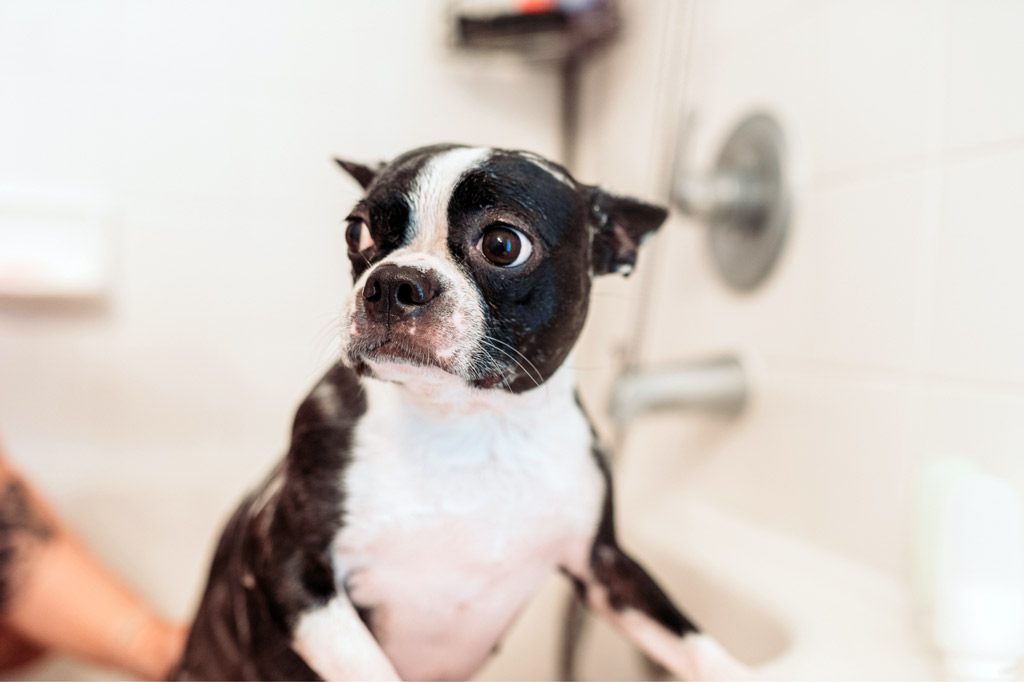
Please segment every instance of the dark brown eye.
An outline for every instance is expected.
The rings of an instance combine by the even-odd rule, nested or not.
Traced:
[[[375,242],[370,235],[369,230],[363,221],[356,219],[349,222],[345,235],[347,244],[350,251],[354,253],[359,253],[373,246]]]
[[[532,252],[532,244],[528,238],[517,230],[505,225],[496,225],[487,229],[475,246],[491,263],[503,267],[514,267],[526,262]]]

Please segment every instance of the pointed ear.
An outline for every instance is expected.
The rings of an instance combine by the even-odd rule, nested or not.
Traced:
[[[599,188],[593,188],[591,196],[591,210],[595,232],[592,257],[594,274],[599,275],[618,272],[628,276],[636,264],[638,246],[646,236],[660,227],[669,214],[665,208],[632,198],[613,195]]]
[[[334,158],[335,162],[353,178],[360,184],[363,189],[367,188],[376,176],[380,169],[385,164],[379,164],[377,169],[361,164],[345,160],[338,158]]]

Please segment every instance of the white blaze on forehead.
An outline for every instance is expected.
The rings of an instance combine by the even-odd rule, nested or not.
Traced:
[[[463,175],[477,166],[492,154],[491,148],[457,148],[434,157],[419,173],[410,197],[413,231],[409,246],[414,250],[442,254],[447,252],[448,205],[452,194]]]
[[[409,325],[403,333],[428,339],[435,358],[449,366],[452,374],[467,378],[478,360],[480,340],[485,332],[485,315],[479,289],[468,274],[455,262],[448,247],[448,208],[452,194],[465,174],[489,158],[493,151],[489,148],[457,148],[438,154],[429,160],[418,173],[408,197],[411,208],[409,241],[364,272],[355,284],[352,304],[349,309],[349,338],[343,342],[343,350],[358,333],[356,318],[362,300],[359,296],[366,282],[382,265],[391,264],[432,274],[438,282],[440,293],[432,304],[434,315],[422,330],[415,324]],[[380,378],[421,379],[417,374],[409,375],[402,364],[388,363],[373,363],[374,370]]]
[[[562,171],[558,167],[548,160],[541,156],[530,152],[518,152],[521,157],[529,161],[542,169],[559,181],[571,187],[575,187],[575,183]]]

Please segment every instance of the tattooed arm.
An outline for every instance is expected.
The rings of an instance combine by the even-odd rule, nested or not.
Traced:
[[[0,612],[4,612],[23,576],[26,565],[30,565],[36,551],[53,538],[54,529],[37,508],[30,503],[24,484],[8,470],[0,465]]]
[[[50,509],[27,481],[10,468],[0,450],[0,622],[0,652],[27,641],[104,665],[125,670],[136,676],[153,679],[162,678],[176,661],[184,641],[184,630],[155,615],[143,602],[97,561]]]

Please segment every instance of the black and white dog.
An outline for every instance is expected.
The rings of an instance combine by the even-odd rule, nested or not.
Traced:
[[[224,530],[183,659],[174,676],[180,679],[467,679],[484,663],[542,578],[556,567],[568,576],[588,606],[615,624],[653,658],[686,679],[745,677],[744,669],[691,623],[616,542],[609,471],[576,394],[569,355],[584,324],[593,277],[632,269],[639,241],[665,221],[664,209],[578,183],[561,167],[531,153],[440,144],[412,151],[379,168],[338,161],[367,191],[350,214],[346,234],[355,286],[345,317],[342,357],[297,409],[289,453],[260,489],[246,499]]]

